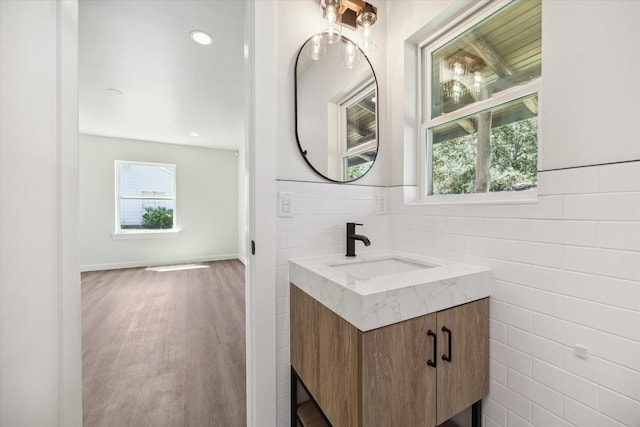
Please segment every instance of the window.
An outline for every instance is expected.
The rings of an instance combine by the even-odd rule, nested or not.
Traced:
[[[476,193],[527,192],[526,198],[531,196],[537,185],[538,121],[538,94],[541,77],[541,0],[515,0],[498,10],[488,11],[484,10],[443,37],[421,48],[423,84],[421,132],[423,137],[424,163],[423,195],[427,197]]]
[[[116,232],[145,232],[163,230],[167,231],[176,229],[176,222],[175,207],[176,203],[175,164],[161,164],[121,161],[115,161],[116,175]]]
[[[358,179],[368,171],[372,165],[377,153],[376,87],[374,82],[360,90],[340,105],[341,115],[341,157],[343,161],[343,179],[347,181]]]

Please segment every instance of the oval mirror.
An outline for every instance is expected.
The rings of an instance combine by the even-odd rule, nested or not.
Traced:
[[[335,182],[348,182],[356,180],[365,175],[373,165],[378,151],[377,82],[373,69],[368,59],[355,43],[344,37],[336,43],[329,44],[321,34],[311,37],[301,48],[296,59],[295,72],[296,134],[300,152],[314,171],[325,178]]]

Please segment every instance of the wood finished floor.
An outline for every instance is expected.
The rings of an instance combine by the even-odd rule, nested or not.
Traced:
[[[238,427],[246,425],[245,359],[245,302],[244,265],[236,260],[206,263],[209,268],[167,272],[155,272],[142,269],[127,269],[82,273],[83,400],[84,427],[206,427],[211,426]]]

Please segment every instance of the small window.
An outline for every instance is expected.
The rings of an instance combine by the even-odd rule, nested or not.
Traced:
[[[376,91],[375,82],[360,90],[340,105],[341,115],[341,157],[343,161],[343,180],[350,181],[357,179],[364,175],[371,167],[376,156],[377,150]]]
[[[176,226],[176,196],[175,165],[120,161],[116,161],[116,232],[140,232],[164,230],[174,230]]]
[[[541,75],[541,0],[516,0],[497,11],[472,18],[475,23],[457,27],[442,38],[423,47],[421,51],[423,68],[422,130],[425,152],[424,196],[436,196],[475,193],[529,191],[537,188],[538,138],[538,94]]]

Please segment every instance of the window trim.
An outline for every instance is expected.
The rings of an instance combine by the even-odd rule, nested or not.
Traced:
[[[431,118],[431,98],[432,88],[431,69],[432,53],[474,26],[515,1],[513,0],[500,0],[486,4],[480,4],[438,32],[427,37],[417,45],[417,98],[418,112],[417,116],[418,146],[418,197],[417,204],[422,204],[499,203],[531,203],[537,201],[537,190],[438,195],[428,195],[431,185],[430,178],[432,174],[432,144],[429,135],[431,129],[439,125],[472,115],[514,100],[535,94],[537,94],[540,104],[541,84],[542,76],[530,82],[500,92],[490,98],[476,102],[449,113],[444,113],[435,118]],[[540,164],[541,140],[539,132],[538,137],[538,170]],[[538,126],[540,129],[540,120],[538,115]]]
[[[361,145],[365,148],[360,148],[359,145],[357,152],[356,149],[351,149],[355,151],[348,152],[342,159],[343,179],[346,181],[350,181],[348,176],[349,170],[348,163],[349,159],[362,153],[364,153],[370,150],[374,147],[377,147],[377,141],[373,139],[374,143],[369,143]],[[354,179],[360,179],[364,174],[359,177]]]
[[[430,194],[432,183],[431,179],[433,166],[431,129],[443,124],[473,115],[528,96],[540,94],[540,78],[535,81],[501,92],[495,97],[483,100],[450,113],[443,114],[436,119],[420,124],[420,139],[419,150],[423,151],[419,154],[422,161],[420,183],[424,186],[420,190],[420,199],[427,202],[432,201],[440,203],[455,199],[470,201],[513,200],[531,200],[530,194],[537,194],[537,190],[495,192],[445,195],[434,195]],[[538,134],[538,163],[540,158],[540,138]],[[540,125],[538,116],[538,126]]]
[[[140,240],[145,239],[168,238],[177,238],[180,234],[180,230],[176,229],[160,229],[156,230],[127,230],[120,232],[112,232],[112,240]]]
[[[378,146],[378,135],[376,131],[376,138],[352,148],[348,150],[347,131],[347,108],[355,103],[369,92],[374,90],[376,99],[378,95],[376,82],[373,78],[365,81],[347,94],[339,103],[338,107],[339,115],[339,154],[341,161],[342,176],[344,180],[350,181],[347,177],[348,173],[348,169],[346,165],[348,158],[366,151]],[[378,104],[376,100],[376,120],[378,120]]]
[[[177,171],[177,165],[168,163],[148,162],[121,160],[115,160],[114,165],[115,172],[114,176],[115,180],[114,186],[115,202],[114,229],[112,236],[113,240],[130,239],[169,238],[178,237],[180,231],[177,226],[177,181],[176,177]],[[169,167],[173,168],[174,173],[173,182],[173,191],[174,197],[164,197],[142,196],[138,197],[128,196],[120,196],[120,164],[142,165],[146,166]],[[173,213],[173,223],[172,228],[162,229],[122,229],[120,226],[120,201],[123,199],[148,200],[173,200],[174,204]]]

